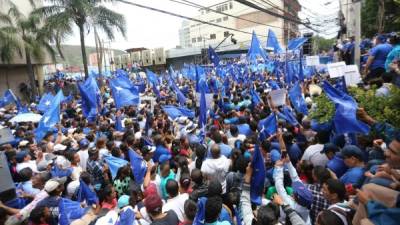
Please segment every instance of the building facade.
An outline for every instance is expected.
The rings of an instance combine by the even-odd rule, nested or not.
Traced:
[[[15,94],[23,97],[19,90],[20,83],[24,83],[30,85],[26,62],[25,53],[23,50],[21,55],[16,53],[11,61],[12,62],[2,62],[0,59],[0,95],[4,94],[4,91],[8,89],[12,89]],[[44,54],[43,60],[38,60],[32,57],[32,61],[34,69],[35,79],[40,91],[44,90],[43,89],[44,75],[43,65],[46,65],[52,63],[51,57],[47,54]],[[13,2],[24,16],[28,16],[31,11],[32,11],[33,7],[29,2],[29,0],[18,0]],[[7,1],[1,1],[0,8],[1,13],[7,13],[10,7]],[[43,4],[43,0],[35,0],[35,6],[39,7]]]
[[[273,30],[282,45],[286,44],[288,39],[299,35],[298,26],[293,23],[247,6],[233,0],[231,1],[225,1],[222,3],[210,6],[199,10],[199,15],[194,18],[197,19],[222,26],[236,29],[242,31],[251,33],[249,34],[230,30],[194,21],[183,21],[181,29],[179,30],[180,48],[205,48],[210,45],[214,47],[218,45],[229,33],[234,35],[238,46],[248,45],[251,40],[251,34],[254,30],[262,43],[266,42],[266,36],[269,28]],[[265,0],[263,5],[259,5],[268,10],[279,14],[292,17],[297,18],[301,7],[297,0]],[[235,16],[233,17],[214,12],[213,10]],[[229,40],[220,46],[232,45]],[[257,22],[258,23],[250,22],[249,20]]]

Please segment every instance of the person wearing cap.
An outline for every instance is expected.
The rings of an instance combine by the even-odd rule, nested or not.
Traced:
[[[88,148],[90,143],[89,142],[86,138],[79,140],[79,149],[78,154],[80,159],[79,164],[83,171],[86,171],[87,162],[89,157],[88,152]]]
[[[365,172],[364,163],[363,159],[364,155],[361,149],[360,150],[357,146],[351,145],[347,145],[342,149],[341,153],[343,157],[345,165],[349,168],[340,178],[340,181],[346,185],[350,184],[351,185],[355,187],[360,187],[363,181]]]
[[[335,145],[331,143],[326,143],[328,144],[325,144],[323,149],[321,153],[325,154],[329,160],[326,166],[329,170],[333,172],[337,177],[341,177],[347,170],[348,169],[345,163],[344,162],[342,155],[340,153],[340,148]]]
[[[63,179],[52,179],[46,182],[44,186],[44,190],[48,193],[49,196],[43,199],[42,201],[38,202],[36,207],[44,207],[42,206],[48,207],[51,215],[51,219],[49,225],[56,225],[58,224],[59,214],[59,203],[62,199],[61,195],[64,190],[64,184],[66,180],[65,176]]]
[[[89,152],[89,159],[87,163],[87,172],[92,175],[93,181],[93,185],[97,191],[98,190],[99,190],[101,186],[105,184],[106,179],[106,175],[105,171],[107,170],[106,166],[108,166],[99,160],[99,152],[96,147],[92,147],[88,152]]]
[[[147,212],[151,218],[152,222],[151,225],[178,225],[179,221],[178,217],[175,212],[171,210],[164,212],[162,211],[163,203],[161,197],[156,194],[155,194],[147,196],[144,200],[144,204]]]
[[[388,53],[389,54],[393,47],[388,43],[387,44],[387,39],[385,35],[381,34],[379,34],[376,38],[376,44],[369,52],[369,56],[366,64],[364,70],[364,77],[365,75],[364,82],[368,82],[372,79],[379,78],[385,71],[385,64]]]
[[[38,172],[37,167],[36,161],[35,160],[31,160],[31,156],[29,155],[28,151],[24,150],[23,151],[19,151],[16,155],[16,162],[17,160],[16,170],[18,173],[23,169],[28,167],[32,169],[32,171],[36,173]],[[39,161],[40,159],[40,158],[36,160]]]

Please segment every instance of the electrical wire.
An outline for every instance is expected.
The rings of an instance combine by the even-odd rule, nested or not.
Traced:
[[[137,7],[146,9],[173,16],[189,20],[201,23],[206,24],[217,27],[221,28],[238,32],[252,35],[252,33],[234,28],[232,28],[209,22],[186,16],[185,16],[171,12],[155,8],[148,6],[143,5],[131,2],[124,0],[116,0],[119,2]],[[257,35],[262,37],[266,37],[268,36],[262,35]]]

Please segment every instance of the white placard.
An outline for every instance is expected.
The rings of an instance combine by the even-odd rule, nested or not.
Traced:
[[[278,107],[286,104],[286,89],[277,89],[279,90],[275,90],[271,91],[269,95],[271,96],[272,103],[273,103],[275,107]]]
[[[314,56],[306,56],[306,65],[309,66],[315,66],[320,65],[320,60],[318,55]]]
[[[207,94],[206,92],[205,96],[207,109],[211,109],[213,102],[213,98],[214,94],[210,93],[212,94]],[[197,106],[200,106],[200,101],[201,93],[197,92],[196,95],[196,102]]]
[[[335,63],[327,64],[327,66],[328,72],[330,76],[330,78],[334,78],[344,76],[345,74],[346,65],[345,62],[337,62],[339,63]]]
[[[358,82],[359,84],[361,80],[361,74],[360,76],[359,70],[357,66],[358,65],[347,65],[345,68],[345,78],[346,86],[357,86]]]

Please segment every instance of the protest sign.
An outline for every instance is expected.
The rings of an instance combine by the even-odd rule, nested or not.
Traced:
[[[361,80],[361,76],[358,69],[357,65],[347,65],[345,68],[345,81],[347,86],[357,86],[357,85]]]
[[[318,55],[316,56],[306,56],[306,65],[309,66],[316,66],[320,64],[320,60]]]
[[[327,67],[330,78],[335,78],[340,77],[345,75],[345,70],[346,66],[345,62],[339,62],[335,63],[327,64]]]
[[[275,90],[271,91],[269,95],[271,96],[272,104],[273,102],[274,106],[278,107],[286,104],[286,89],[277,89],[279,90]]]

